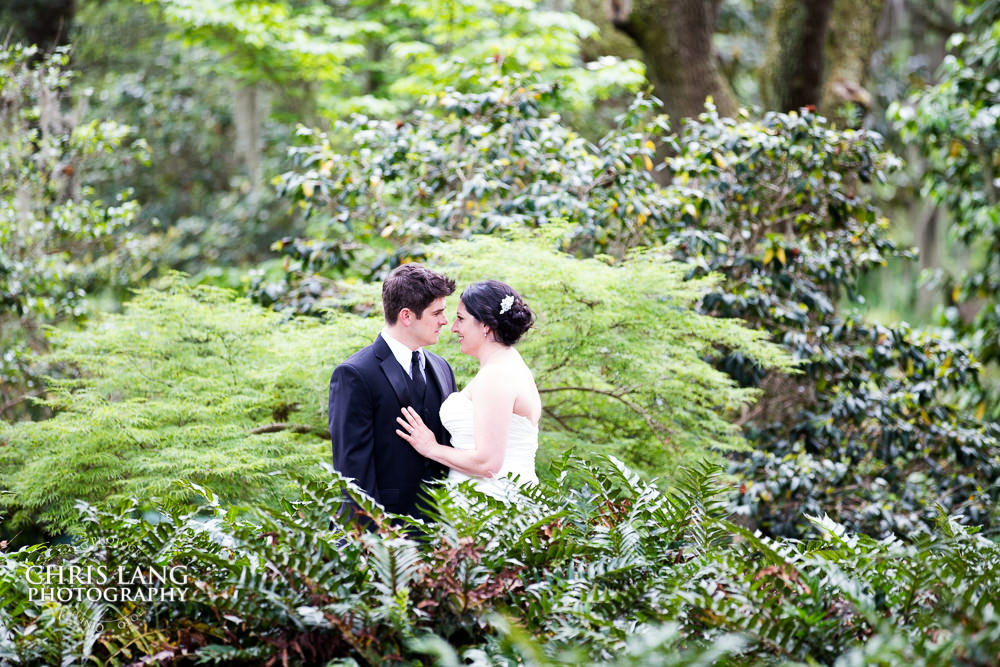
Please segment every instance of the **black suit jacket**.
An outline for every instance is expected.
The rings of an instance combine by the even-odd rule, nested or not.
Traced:
[[[409,378],[380,334],[373,344],[360,350],[336,368],[331,377],[329,393],[329,421],[334,469],[351,478],[375,500],[392,513],[420,516],[417,503],[422,481],[444,477],[446,467],[423,457],[395,433],[402,406],[411,406]],[[435,382],[443,399],[457,390],[453,371],[443,358],[424,350],[427,382]],[[423,419],[441,444],[449,444],[448,433],[441,423],[438,403],[425,405]]]

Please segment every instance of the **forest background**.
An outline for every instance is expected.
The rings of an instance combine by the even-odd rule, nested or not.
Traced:
[[[0,217],[0,517],[0,545],[11,602],[0,619],[0,660],[26,661],[56,654],[115,664],[145,654],[180,663],[194,654],[220,661],[446,659],[478,653],[539,662],[669,654],[689,665],[716,651],[737,661],[933,660],[960,650],[968,663],[995,661],[999,641],[987,573],[996,562],[1000,488],[1000,2],[921,0],[509,2],[445,0],[416,3],[208,0],[10,0],[2,6]],[[331,368],[379,331],[379,279],[405,261],[427,261],[461,282],[495,276],[515,284],[540,316],[521,348],[543,394],[542,486],[529,519],[501,528],[482,498],[444,507],[437,552],[385,527],[382,547],[359,534],[346,552],[315,544],[323,519],[307,530],[294,517],[321,517],[339,491],[329,486],[324,398]],[[212,595],[192,607],[90,609],[30,605],[22,571],[28,564],[140,557],[166,562],[192,557]],[[306,562],[283,560],[281,584],[249,565],[297,540],[313,545]],[[599,600],[566,594],[583,564],[600,572]],[[650,641],[635,645],[614,614],[634,607]],[[464,561],[482,569],[452,590],[432,573],[461,569]],[[223,526],[207,546],[195,526],[218,509]],[[362,579],[316,586],[333,561]],[[255,545],[263,524],[290,539],[289,544]],[[475,369],[440,344],[464,384]],[[561,507],[559,480],[570,480],[577,506]],[[249,598],[239,609],[222,591],[236,584]],[[96,624],[115,614],[132,622],[95,632]],[[317,602],[316,589],[342,592]]]

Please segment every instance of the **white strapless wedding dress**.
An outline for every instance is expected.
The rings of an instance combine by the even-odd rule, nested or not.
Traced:
[[[493,478],[473,477],[452,469],[449,474],[448,482],[459,483],[470,479],[474,480],[474,487],[484,493],[503,500],[511,500],[518,486],[537,483],[538,479],[535,470],[535,457],[538,447],[538,429],[528,418],[512,413],[503,465]],[[473,403],[463,392],[456,392],[449,395],[442,404],[440,410],[441,421],[450,433],[452,447],[466,450],[474,448]]]

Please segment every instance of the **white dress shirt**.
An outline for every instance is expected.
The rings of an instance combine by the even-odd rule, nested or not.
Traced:
[[[381,335],[389,347],[394,356],[407,375],[412,379],[411,372],[411,368],[412,350],[406,345],[396,339],[389,333],[387,328],[383,328]],[[422,348],[418,348],[420,370],[425,380],[427,376],[425,368],[426,358],[423,352]]]

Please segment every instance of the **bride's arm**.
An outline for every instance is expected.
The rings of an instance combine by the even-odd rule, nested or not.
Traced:
[[[435,436],[426,426],[416,411],[408,407],[403,409],[403,418],[396,418],[402,428],[395,432],[410,444],[422,455],[470,476],[489,477],[499,471],[503,464],[511,416],[516,395],[511,389],[511,384],[500,378],[481,378],[473,401],[474,449],[465,450],[449,447],[437,443]]]

